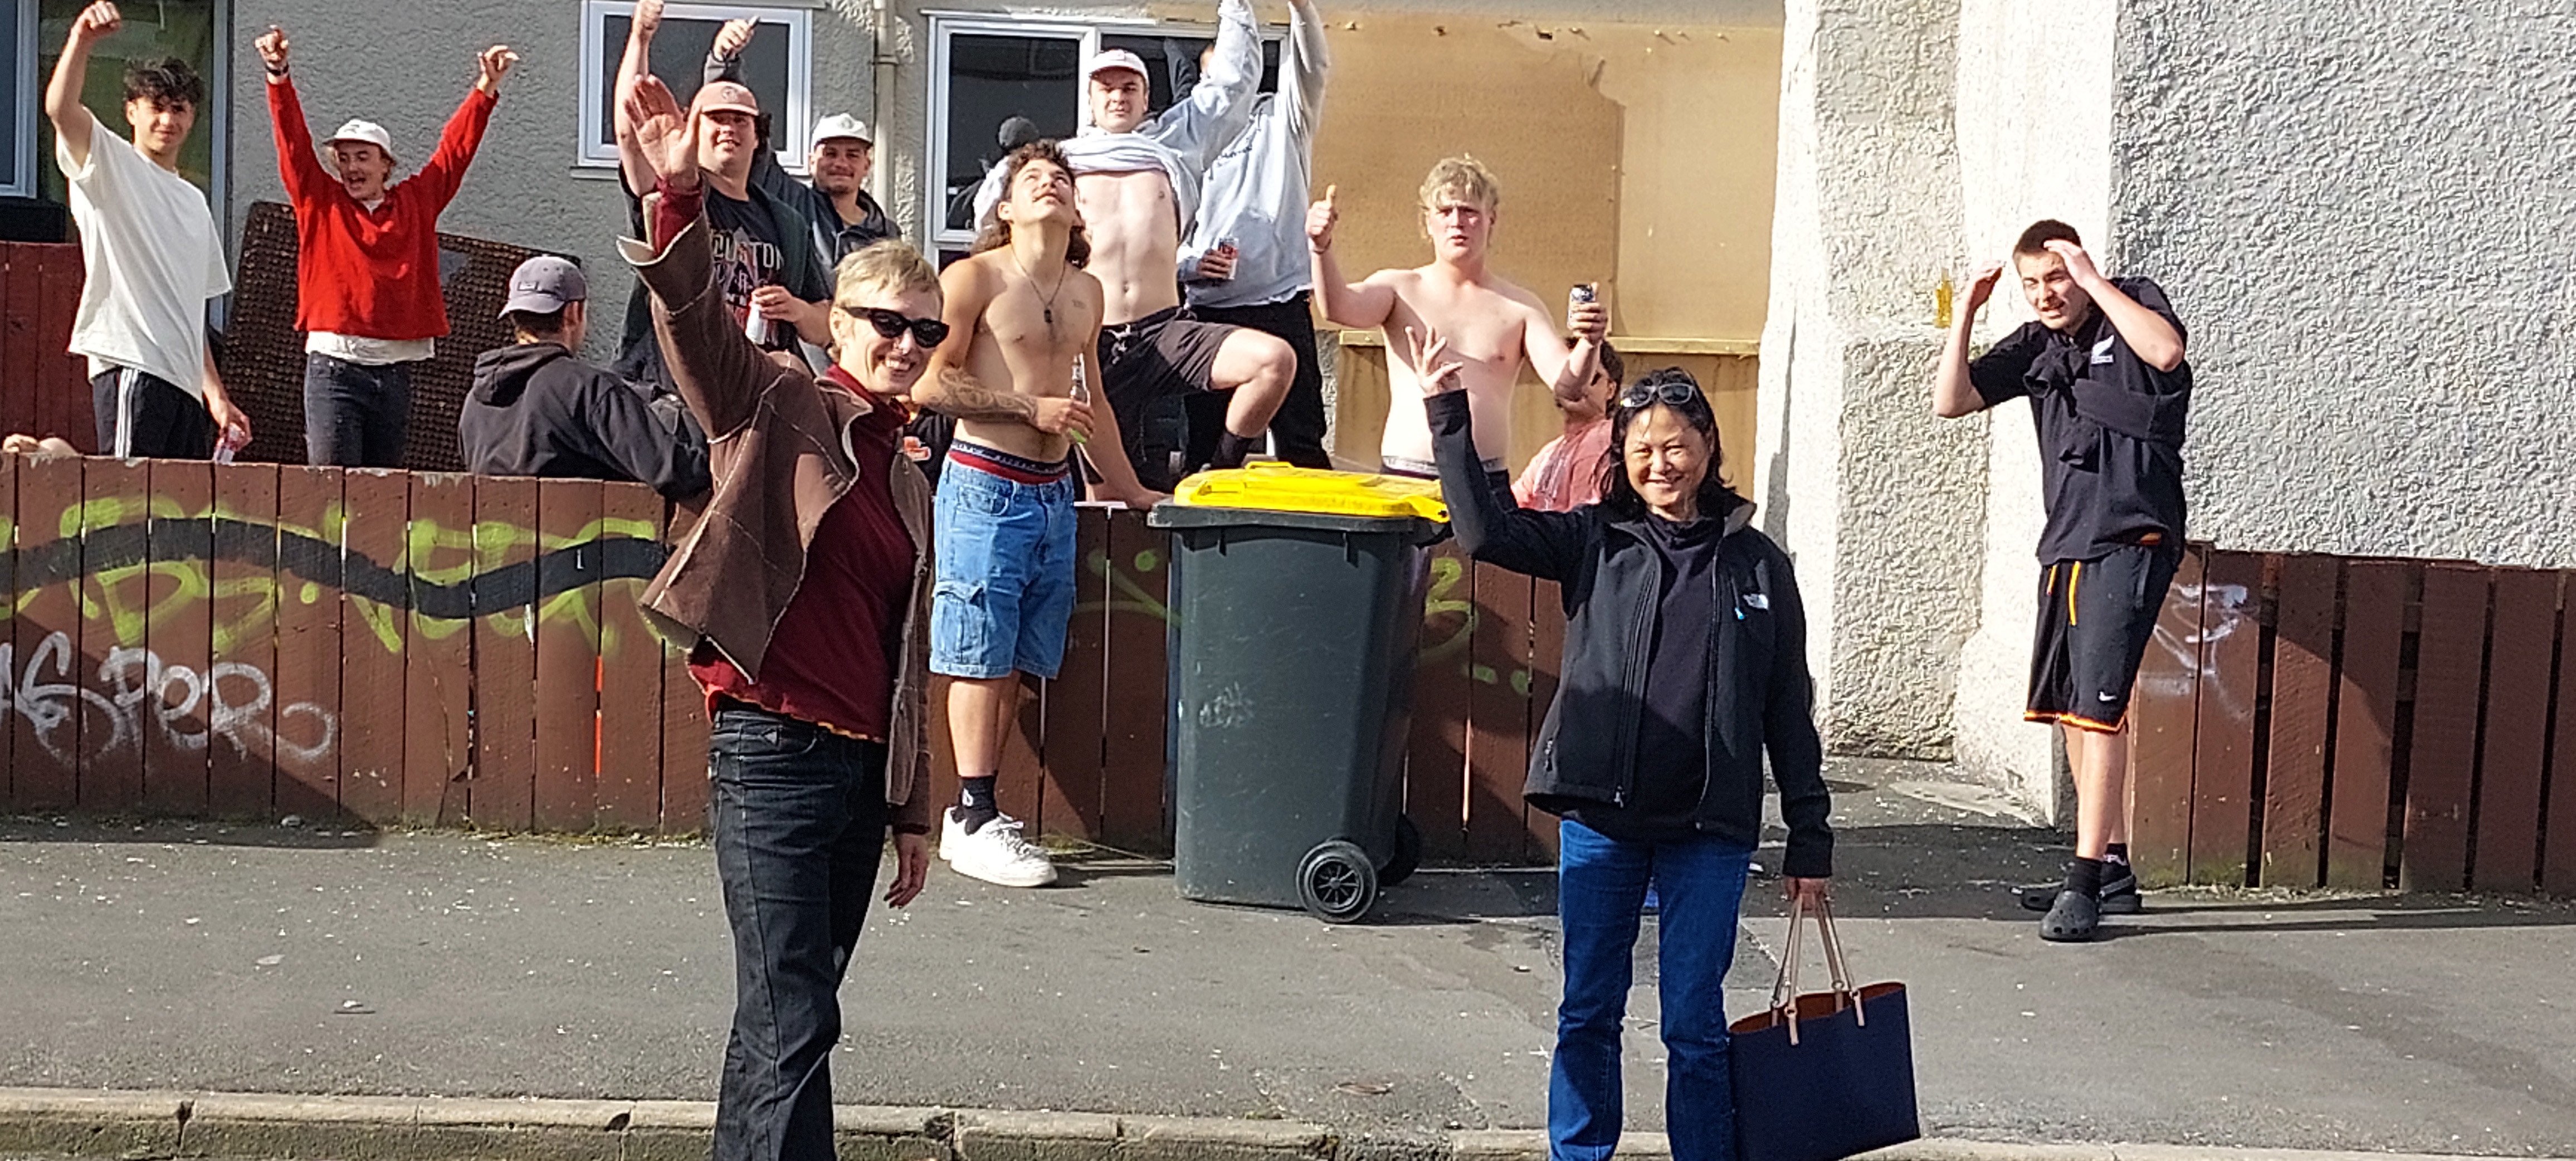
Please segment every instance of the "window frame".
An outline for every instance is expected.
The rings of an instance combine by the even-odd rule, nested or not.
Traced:
[[[34,198],[40,187],[36,172],[39,162],[35,152],[35,140],[40,136],[41,90],[35,76],[40,55],[37,42],[39,0],[15,0],[17,17],[10,32],[12,53],[16,63],[16,90],[13,94],[15,143],[12,181],[0,184],[0,197]]]
[[[1103,35],[1148,35],[1194,31],[1213,37],[1217,23],[1122,17],[1020,20],[989,12],[926,10],[923,14],[929,21],[930,56],[925,105],[925,127],[921,190],[923,221],[933,250],[961,250],[973,245],[974,233],[946,228],[948,200],[944,186],[948,163],[949,86],[952,42],[957,34],[1077,40],[1079,60],[1087,61],[1101,50]],[[1266,44],[1285,40],[1285,26],[1259,25],[1258,38]],[[1088,112],[1077,76],[1073,95],[1077,124],[1088,125]]]
[[[784,25],[788,33],[786,107],[771,118],[776,157],[783,167],[801,176],[806,168],[807,140],[813,125],[813,10],[809,7],[788,4],[691,2],[667,4],[663,19],[726,21],[746,17],[768,24]],[[622,41],[613,48],[606,43],[605,26],[609,17],[632,17],[635,0],[583,0],[581,14],[579,109],[574,169],[614,171],[620,163],[615,143],[598,144],[611,128],[609,104],[614,94],[595,91],[594,86],[625,48]]]

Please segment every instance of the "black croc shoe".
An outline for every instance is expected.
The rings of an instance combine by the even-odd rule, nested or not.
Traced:
[[[2073,890],[2061,890],[2040,926],[2041,938],[2051,942],[2086,942],[2096,938],[2101,905],[2093,896]]]
[[[2134,872],[2127,865],[2114,863],[2106,866],[2106,876],[2098,900],[2101,914],[2133,915],[2143,912],[2142,898]],[[2064,887],[2062,880],[2047,883],[2028,885],[2019,888],[2020,905],[2027,911],[2046,912],[2053,907],[2057,895]]]

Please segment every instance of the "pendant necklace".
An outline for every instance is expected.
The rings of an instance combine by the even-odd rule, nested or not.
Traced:
[[[1068,262],[1065,273],[1060,274],[1053,291],[1042,296],[1042,313],[1052,338],[1054,319],[1052,308],[1054,302],[1058,298],[1071,267]],[[1014,248],[1011,255],[1014,264],[1030,284],[1034,294],[1036,285],[1034,278],[1019,258]]]

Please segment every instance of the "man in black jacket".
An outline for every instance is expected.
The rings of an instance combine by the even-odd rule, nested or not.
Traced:
[[[479,474],[644,482],[675,501],[709,490],[706,449],[685,430],[656,416],[641,391],[612,373],[584,362],[573,353],[587,336],[586,283],[578,267],[561,257],[541,256],[524,262],[513,274],[502,316],[511,322],[518,342],[483,353],[477,361],[473,388],[461,407],[458,422],[460,450],[469,470]]]

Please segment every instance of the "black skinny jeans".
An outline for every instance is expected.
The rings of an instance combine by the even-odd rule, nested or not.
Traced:
[[[712,830],[735,955],[737,1002],[720,1084],[714,1146],[714,1161],[830,1161],[834,1156],[830,1055],[842,1032],[837,995],[873,896],[890,815],[884,788],[887,748],[766,710],[728,703],[715,717],[710,741]]]
[[[397,363],[380,366],[356,364],[317,352],[309,352],[303,385],[308,464],[322,466],[400,468],[407,440],[413,369],[425,363]]]

